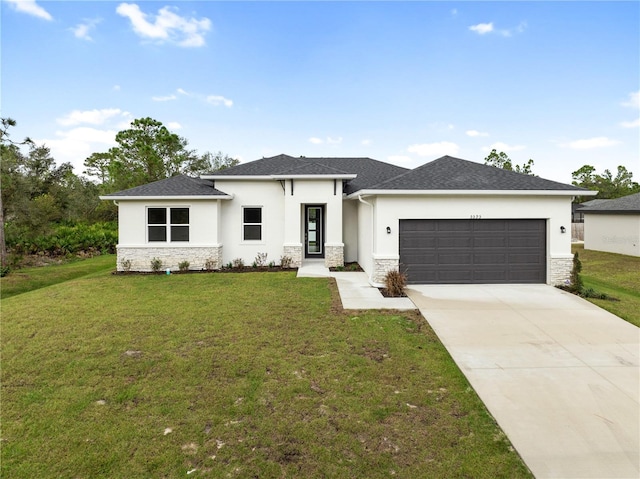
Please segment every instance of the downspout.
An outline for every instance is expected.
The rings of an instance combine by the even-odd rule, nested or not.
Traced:
[[[358,200],[362,203],[368,205],[371,209],[371,247],[372,263],[373,261],[372,268],[372,273],[375,266],[375,262],[373,259],[375,245],[374,224],[374,205],[364,200],[359,193]],[[369,280],[371,283],[371,276],[369,276]]]

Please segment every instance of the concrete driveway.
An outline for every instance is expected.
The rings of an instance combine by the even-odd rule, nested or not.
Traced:
[[[449,285],[411,286],[406,291],[439,337],[471,384],[537,478],[592,478],[603,479],[640,477],[640,374],[639,367],[640,329],[578,297],[546,285]]]

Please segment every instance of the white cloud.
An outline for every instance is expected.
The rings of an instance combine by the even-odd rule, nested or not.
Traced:
[[[344,138],[340,137],[326,137],[326,139],[322,139],[317,137],[310,137],[308,140],[310,143],[318,145],[323,144],[330,144],[334,145],[341,144]]]
[[[58,123],[64,126],[71,126],[78,125],[83,123],[88,124],[99,125],[103,124],[108,120],[114,117],[122,117],[126,118],[130,116],[130,114],[117,108],[112,108],[110,109],[97,109],[81,111],[82,110],[75,110],[56,120]]]
[[[233,101],[222,96],[216,95],[210,95],[205,98],[207,102],[216,106],[221,105],[223,105],[229,108],[233,106]]]
[[[640,108],[640,91],[635,91],[637,92],[633,92],[629,93],[628,97],[628,101],[622,103],[623,106],[638,109]]]
[[[86,22],[81,23],[70,29],[74,34],[75,37],[83,40],[92,41],[93,39],[90,35],[90,31],[95,28],[98,23],[100,23],[101,19],[90,19],[84,21]]]
[[[177,130],[182,129],[182,125],[180,123],[176,122],[170,122],[167,124],[167,128],[171,130]]]
[[[507,37],[511,37],[515,33],[523,33],[527,27],[527,23],[523,21],[515,27],[511,29],[500,29],[498,30],[494,28],[493,22],[487,23],[482,23],[475,25],[470,26],[469,30],[476,32],[480,35],[484,35],[490,33],[498,34]]]
[[[373,142],[369,139],[365,139],[361,141],[361,145],[364,146],[370,146],[372,143]]]
[[[637,119],[632,121],[625,121],[620,123],[621,126],[625,128],[633,128],[640,127],[640,118]]]
[[[137,4],[122,3],[115,9],[118,14],[129,19],[136,34],[143,38],[155,41],[160,43],[171,42],[183,47],[199,47],[205,45],[204,34],[211,29],[211,21],[206,17],[201,19],[182,17],[177,14],[177,8],[167,6],[160,9],[157,15],[147,14],[141,11]]]
[[[35,0],[4,0],[8,3],[12,5],[18,11],[24,13],[43,19],[50,21],[54,18],[42,7],[37,4]]]
[[[444,141],[440,142],[425,144],[418,144],[410,145],[407,150],[411,153],[414,153],[420,156],[436,156],[453,155],[457,154],[459,147],[456,143],[449,142]]]
[[[561,145],[572,149],[583,150],[613,146],[618,144],[621,142],[605,137],[593,137],[595,138],[577,140]]]
[[[489,152],[494,149],[498,151],[507,152],[524,150],[526,147],[523,145],[510,145],[503,142],[496,142],[487,147],[483,147],[482,150],[486,152]]]
[[[73,166],[76,174],[81,174],[84,169],[83,163],[86,158],[95,152],[103,152],[116,145],[115,138],[117,131],[109,129],[103,130],[90,127],[78,127],[63,131],[55,131],[56,138],[46,139],[34,139],[36,144],[44,144],[50,148],[52,155],[58,163],[70,162]]]
[[[493,23],[491,22],[489,23],[482,23],[475,25],[469,26],[469,30],[473,31],[479,34],[479,35],[483,35],[491,32],[494,30]]]
[[[485,137],[489,136],[488,133],[475,130],[468,130],[467,132],[466,130],[466,135],[472,137]]]
[[[178,88],[177,91],[180,94],[188,96],[191,95],[183,89],[182,88]]]
[[[158,102],[162,102],[175,100],[177,99],[176,95],[172,94],[171,95],[163,96],[156,96],[152,97],[152,100]]]

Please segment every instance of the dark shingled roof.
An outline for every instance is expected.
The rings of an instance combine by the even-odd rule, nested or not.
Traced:
[[[297,158],[282,154],[277,156],[245,163],[210,174],[217,176],[260,176],[283,175],[323,174],[328,175],[357,174],[356,178],[347,182],[345,186],[345,193],[349,194],[362,189],[368,188],[384,180],[409,171],[408,169],[369,158],[315,158],[303,157]]]
[[[375,185],[368,189],[381,190],[557,190],[583,192],[585,189],[537,177],[448,156],[444,156],[415,169]]]
[[[111,197],[154,196],[227,196],[227,194],[213,188],[213,181],[194,178],[184,175],[173,176],[173,177],[110,194],[104,196]]]
[[[640,193],[634,194],[619,198],[602,201],[596,204],[592,204],[579,209],[578,211],[585,213],[602,214],[640,214]]]

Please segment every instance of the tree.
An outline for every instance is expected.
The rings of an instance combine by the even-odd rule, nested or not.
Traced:
[[[11,118],[7,117],[5,118],[0,118],[0,143],[1,153],[0,162],[4,163],[5,153],[8,157],[9,154],[14,155],[18,145],[33,144],[32,140],[28,136],[21,142],[16,142],[10,139],[10,136],[8,132],[9,128],[16,126],[16,121]],[[4,185],[0,184],[0,272],[4,275],[7,270],[7,253],[5,237],[4,218],[4,204],[2,200],[2,190]]]
[[[615,177],[611,171],[606,168],[602,174],[597,174],[595,168],[590,165],[585,165],[572,173],[573,185],[592,190],[598,190],[597,199],[611,199],[629,195],[640,191],[640,184],[633,181],[633,173],[627,170],[625,166],[618,165]],[[579,202],[584,201],[584,198],[580,197],[575,200]]]
[[[485,159],[485,164],[493,166],[510,171],[514,171],[520,173],[535,176],[532,169],[534,162],[531,158],[524,165],[513,165],[512,161],[506,153],[502,152],[498,153],[496,149],[493,149],[489,155]]]
[[[137,186],[194,170],[200,161],[195,152],[187,149],[187,140],[170,131],[160,122],[148,117],[134,120],[131,124],[131,128],[118,132],[115,139],[118,145],[105,153],[94,153],[85,160],[86,174],[100,177],[106,193]]]
[[[232,167],[239,164],[239,160],[230,157],[219,151],[216,153],[206,152],[195,161],[191,163],[185,173],[191,175],[197,175],[205,173],[210,173]]]

